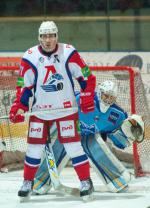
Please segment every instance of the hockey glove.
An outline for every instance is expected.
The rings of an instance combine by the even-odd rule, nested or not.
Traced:
[[[141,143],[144,139],[144,134],[145,130],[144,121],[143,122],[142,117],[136,114],[133,114],[124,121],[121,127],[123,132],[124,132],[129,139],[135,142]]]
[[[15,101],[10,110],[9,117],[11,122],[14,123],[24,122],[24,115],[18,114],[21,109],[22,112],[20,113],[24,113],[28,111],[29,110],[28,106],[26,106],[19,102]]]
[[[95,76],[91,74],[88,78],[86,82],[87,82],[87,85],[85,89],[81,89],[80,100],[80,104],[81,112],[86,113],[94,111],[94,96],[96,84],[96,78]]]
[[[23,122],[25,118],[24,119],[24,115],[22,115],[23,112],[23,114],[29,110],[29,98],[32,97],[32,91],[26,87],[25,88],[21,88],[19,85],[16,89],[17,90],[16,95],[16,99],[10,110],[10,121],[14,123]]]

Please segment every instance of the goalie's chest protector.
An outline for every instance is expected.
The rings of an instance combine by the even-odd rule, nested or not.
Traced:
[[[121,125],[123,121],[126,117],[126,113],[125,113],[120,109],[116,107],[110,107],[108,111],[106,113],[102,113],[100,110],[98,102],[95,102],[95,109],[94,111],[87,114],[85,114],[80,111],[79,112],[80,125],[81,129],[81,134],[85,134],[86,135],[90,134],[94,134],[97,132],[105,133],[109,133],[116,129]]]
[[[56,52],[52,53],[50,57],[42,54],[37,45],[29,50],[28,51],[23,58],[32,66],[33,71],[35,75],[34,100],[32,108],[32,111],[37,111],[42,110],[44,111],[54,109],[62,109],[70,107],[76,107],[76,102],[74,94],[74,89],[73,85],[71,71],[70,73],[68,62],[71,55],[75,50],[73,47],[65,44],[58,44],[58,48],[57,48]],[[66,111],[60,112],[50,113],[49,116],[45,115],[38,115],[38,117],[46,120],[53,119],[66,116],[72,114],[72,111]]]

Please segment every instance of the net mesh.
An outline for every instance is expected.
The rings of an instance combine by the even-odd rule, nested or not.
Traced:
[[[150,173],[150,158],[149,154],[150,148],[150,114],[142,80],[140,74],[137,69],[126,67],[100,67],[96,66],[91,68],[96,76],[97,81],[97,85],[102,82],[106,80],[111,80],[118,84],[118,94],[117,103],[126,111],[130,114],[135,113],[142,115],[145,122],[145,129],[146,127],[145,135],[145,140],[140,144],[135,144],[131,147],[125,150],[126,152],[134,155],[135,172],[137,176],[145,175]],[[26,122],[22,123],[14,124],[10,123],[9,119],[0,119],[0,137],[6,144],[6,149],[5,153],[8,152],[13,154],[9,154],[9,158],[16,158],[17,163],[24,158],[20,156],[17,158],[20,153],[25,153],[27,145],[26,144],[26,140],[28,124]],[[11,70],[11,67],[7,67],[4,71],[3,67],[0,67],[1,72],[0,81],[0,116],[8,115],[11,106],[15,98],[15,90],[17,75],[17,66],[15,70]],[[75,83],[75,89],[79,91],[79,86],[76,80]]]

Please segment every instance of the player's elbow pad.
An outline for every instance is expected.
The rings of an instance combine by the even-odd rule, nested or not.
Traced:
[[[78,83],[79,83],[81,89],[84,90],[85,90],[86,86],[87,88],[87,84],[86,79],[85,81],[83,77],[78,77],[80,78],[77,78]]]
[[[32,94],[33,95],[31,90],[27,88],[24,88],[23,92],[22,93],[22,97],[21,95],[20,101],[23,105],[28,106],[29,106],[29,100],[31,96],[32,98]]]

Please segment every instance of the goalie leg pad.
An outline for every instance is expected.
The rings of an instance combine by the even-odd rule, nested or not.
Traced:
[[[40,194],[44,194],[49,191],[50,188],[47,187],[51,187],[51,182],[47,165],[46,159],[44,153],[44,157],[42,162],[36,174],[34,181],[33,191],[36,193]],[[52,147],[55,158],[57,168],[58,166],[58,171],[60,172],[66,165],[69,159],[63,146],[58,140],[55,140],[55,141]],[[59,148],[59,152],[58,150]]]
[[[94,168],[106,186],[111,183],[111,187],[110,185],[108,185],[108,189],[112,192],[117,192],[121,190],[125,187],[127,186],[127,184],[122,175],[122,170],[120,171],[112,160],[110,159],[112,154],[105,143],[103,142],[102,146],[99,144],[94,136],[86,136],[82,138],[82,143],[84,150],[90,159]],[[106,148],[109,151],[105,151]],[[126,168],[122,168],[123,170]]]

